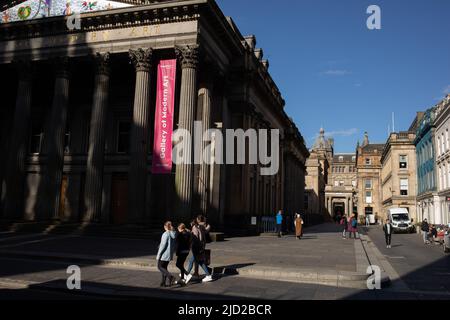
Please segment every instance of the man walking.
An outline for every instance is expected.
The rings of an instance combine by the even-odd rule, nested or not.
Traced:
[[[388,220],[390,219],[386,220],[386,224],[383,226],[384,234],[385,232],[386,245],[388,249],[391,249],[391,243],[393,231],[393,227],[390,220]]]
[[[424,219],[421,226],[421,230],[423,234],[423,238],[424,244],[429,244],[428,236],[429,230],[430,229],[429,226],[427,219]]]
[[[283,237],[282,236],[282,227],[283,219],[282,210],[279,210],[278,214],[276,216],[276,231],[278,235],[279,238]]]

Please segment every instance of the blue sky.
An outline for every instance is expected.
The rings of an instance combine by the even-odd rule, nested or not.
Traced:
[[[450,91],[450,4],[448,0],[279,0],[217,0],[226,15],[231,16],[243,34],[256,34],[257,46],[263,48],[265,57],[270,60],[270,73],[278,85],[286,101],[286,111],[293,117],[310,147],[322,124],[326,131],[334,135],[336,152],[353,152],[358,140],[362,140],[364,132],[368,130],[371,142],[386,142],[392,111],[396,114],[396,130],[407,130],[417,111],[426,109],[434,105]],[[368,5],[377,4],[381,9],[382,29],[371,31],[366,26]]]

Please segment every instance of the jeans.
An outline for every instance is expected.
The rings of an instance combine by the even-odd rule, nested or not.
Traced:
[[[393,234],[385,234],[386,241],[386,245],[389,246],[391,245],[392,235]]]
[[[192,255],[189,261],[189,265],[187,270],[186,273],[186,274],[190,274],[193,268],[194,263],[196,260],[194,255]],[[208,269],[204,263],[205,262],[201,262],[197,261],[199,265],[203,270],[206,275],[209,276],[210,276]]]
[[[276,232],[278,235],[282,235],[281,234],[282,225],[281,224],[277,224],[276,227]]]
[[[422,231],[423,235],[423,239],[424,243],[427,243],[428,241],[428,232]]]
[[[158,268],[162,275],[162,280],[161,284],[166,284],[167,279],[171,279],[172,277],[167,268],[168,268],[169,262],[159,260],[158,263]]]
[[[184,265],[186,261],[189,254],[190,253],[182,253],[184,254],[179,254],[177,258],[176,265],[178,269],[179,269],[182,276],[186,274],[186,269],[185,271]]]

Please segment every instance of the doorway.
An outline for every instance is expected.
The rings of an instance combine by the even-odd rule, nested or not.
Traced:
[[[112,205],[111,203],[112,217],[112,223],[116,225],[121,225],[126,224],[127,220],[128,200],[128,179],[127,175],[114,175],[112,181],[112,190],[111,197]]]
[[[68,183],[68,179],[67,176],[63,176],[61,182],[60,192],[60,196],[59,207],[58,216],[60,220],[64,220],[65,218],[66,199]]]

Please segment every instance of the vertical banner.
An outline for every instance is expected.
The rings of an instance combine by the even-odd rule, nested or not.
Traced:
[[[157,92],[155,118],[154,139],[152,170],[152,174],[170,174],[172,170],[172,146],[173,124],[175,96],[176,74],[176,70],[177,66],[176,59],[171,60],[161,60],[158,66],[157,85]]]

